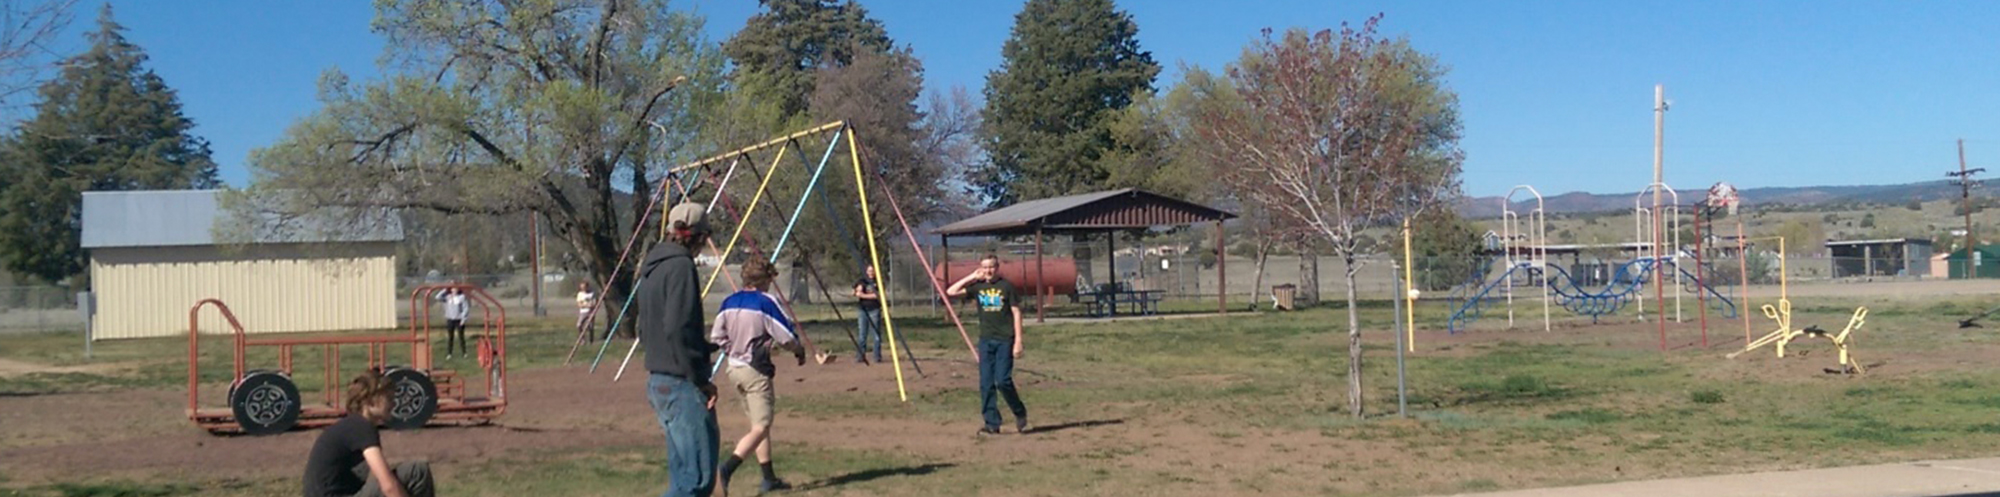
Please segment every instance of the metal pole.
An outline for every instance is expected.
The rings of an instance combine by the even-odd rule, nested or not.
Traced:
[[[1747,289],[1749,284],[1747,277],[1747,244],[1745,240],[1744,224],[1739,214],[1736,221],[1738,235],[1737,239],[1739,267],[1739,285],[1738,316],[1744,325],[1745,339],[1746,346],[1751,343],[1752,339],[1750,320],[1748,293]]]
[[[1707,324],[1707,317],[1708,313],[1705,289],[1706,285],[1706,269],[1703,263],[1704,237],[1702,217],[1709,211],[1705,203],[1700,205],[1694,210],[1695,232],[1696,237],[1694,258],[1696,266],[1695,277],[1695,290],[1697,294],[1700,317],[1701,339],[1702,348],[1708,349]]]
[[[1414,352],[1414,310],[1416,295],[1414,287],[1414,264],[1410,221],[1406,218],[1403,223],[1403,232],[1404,262],[1402,278],[1404,291],[1402,295],[1397,296],[1399,301],[1408,300],[1403,313],[1406,342],[1405,349],[1410,352]]]
[[[1398,416],[1407,419],[1407,399],[1405,353],[1407,343],[1403,334],[1397,333],[1396,359],[1397,369],[1397,382]],[[1395,315],[1394,321],[1398,328],[1404,327],[1404,301],[1403,297],[1407,295],[1406,284],[1402,272],[1397,270],[1398,263],[1391,261],[1391,268],[1397,292],[1405,294],[1393,296]]]
[[[1663,138],[1664,112],[1668,109],[1664,97],[1664,85],[1656,85],[1655,92],[1654,118],[1655,122],[1653,183],[1663,184]],[[1654,191],[1654,207],[1656,213],[1660,205],[1660,198],[1659,191]]]
[[[1653,200],[1652,217],[1653,224],[1652,269],[1656,292],[1656,300],[1659,304],[1658,315],[1661,343],[1660,347],[1663,353],[1666,349],[1664,301],[1664,269],[1662,265],[1662,254],[1663,228],[1661,216],[1662,199],[1660,189],[1653,186],[1652,191]],[[1656,84],[1655,95],[1654,118],[1655,122],[1653,184],[1663,184],[1663,139],[1664,113],[1667,109],[1664,97],[1664,86]]]

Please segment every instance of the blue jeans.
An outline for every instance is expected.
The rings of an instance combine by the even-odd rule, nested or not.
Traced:
[[[980,361],[980,388],[982,409],[985,427],[997,430],[1003,420],[996,404],[996,392],[1003,397],[1017,420],[1024,419],[1027,413],[1026,408],[1020,398],[1013,381],[1013,358],[1012,351],[1014,343],[1012,339],[996,339],[983,337],[976,343]]]
[[[882,330],[883,326],[880,308],[871,309],[863,308],[858,310],[858,347],[857,356],[864,359],[872,350],[874,362],[882,363],[883,334]]]
[[[692,381],[676,376],[652,373],[648,381],[648,398],[665,433],[667,452],[667,467],[671,485],[662,497],[703,496],[710,496],[714,489],[717,464],[719,434],[714,413],[706,408],[706,397]]]

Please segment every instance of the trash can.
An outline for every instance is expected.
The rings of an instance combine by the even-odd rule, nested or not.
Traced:
[[[1296,310],[1295,301],[1297,290],[1296,285],[1290,284],[1272,286],[1272,293],[1274,309],[1279,310]]]

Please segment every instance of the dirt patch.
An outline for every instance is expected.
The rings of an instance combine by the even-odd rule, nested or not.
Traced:
[[[5,377],[39,373],[91,373],[98,374],[115,372],[132,367],[132,364],[114,363],[98,363],[70,366],[54,366],[0,358],[0,377]]]

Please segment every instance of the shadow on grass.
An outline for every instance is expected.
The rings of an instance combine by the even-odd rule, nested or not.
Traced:
[[[915,466],[872,469],[834,476],[818,481],[808,483],[798,486],[796,490],[806,490],[835,487],[850,484],[870,481],[883,478],[901,476],[917,476],[928,475],[944,469],[955,467],[955,463],[929,463]]]
[[[1071,429],[1123,424],[1125,419],[1106,419],[1104,420],[1093,420],[1065,423],[1053,425],[1032,427],[1027,433],[1034,434],[1053,432]]]

